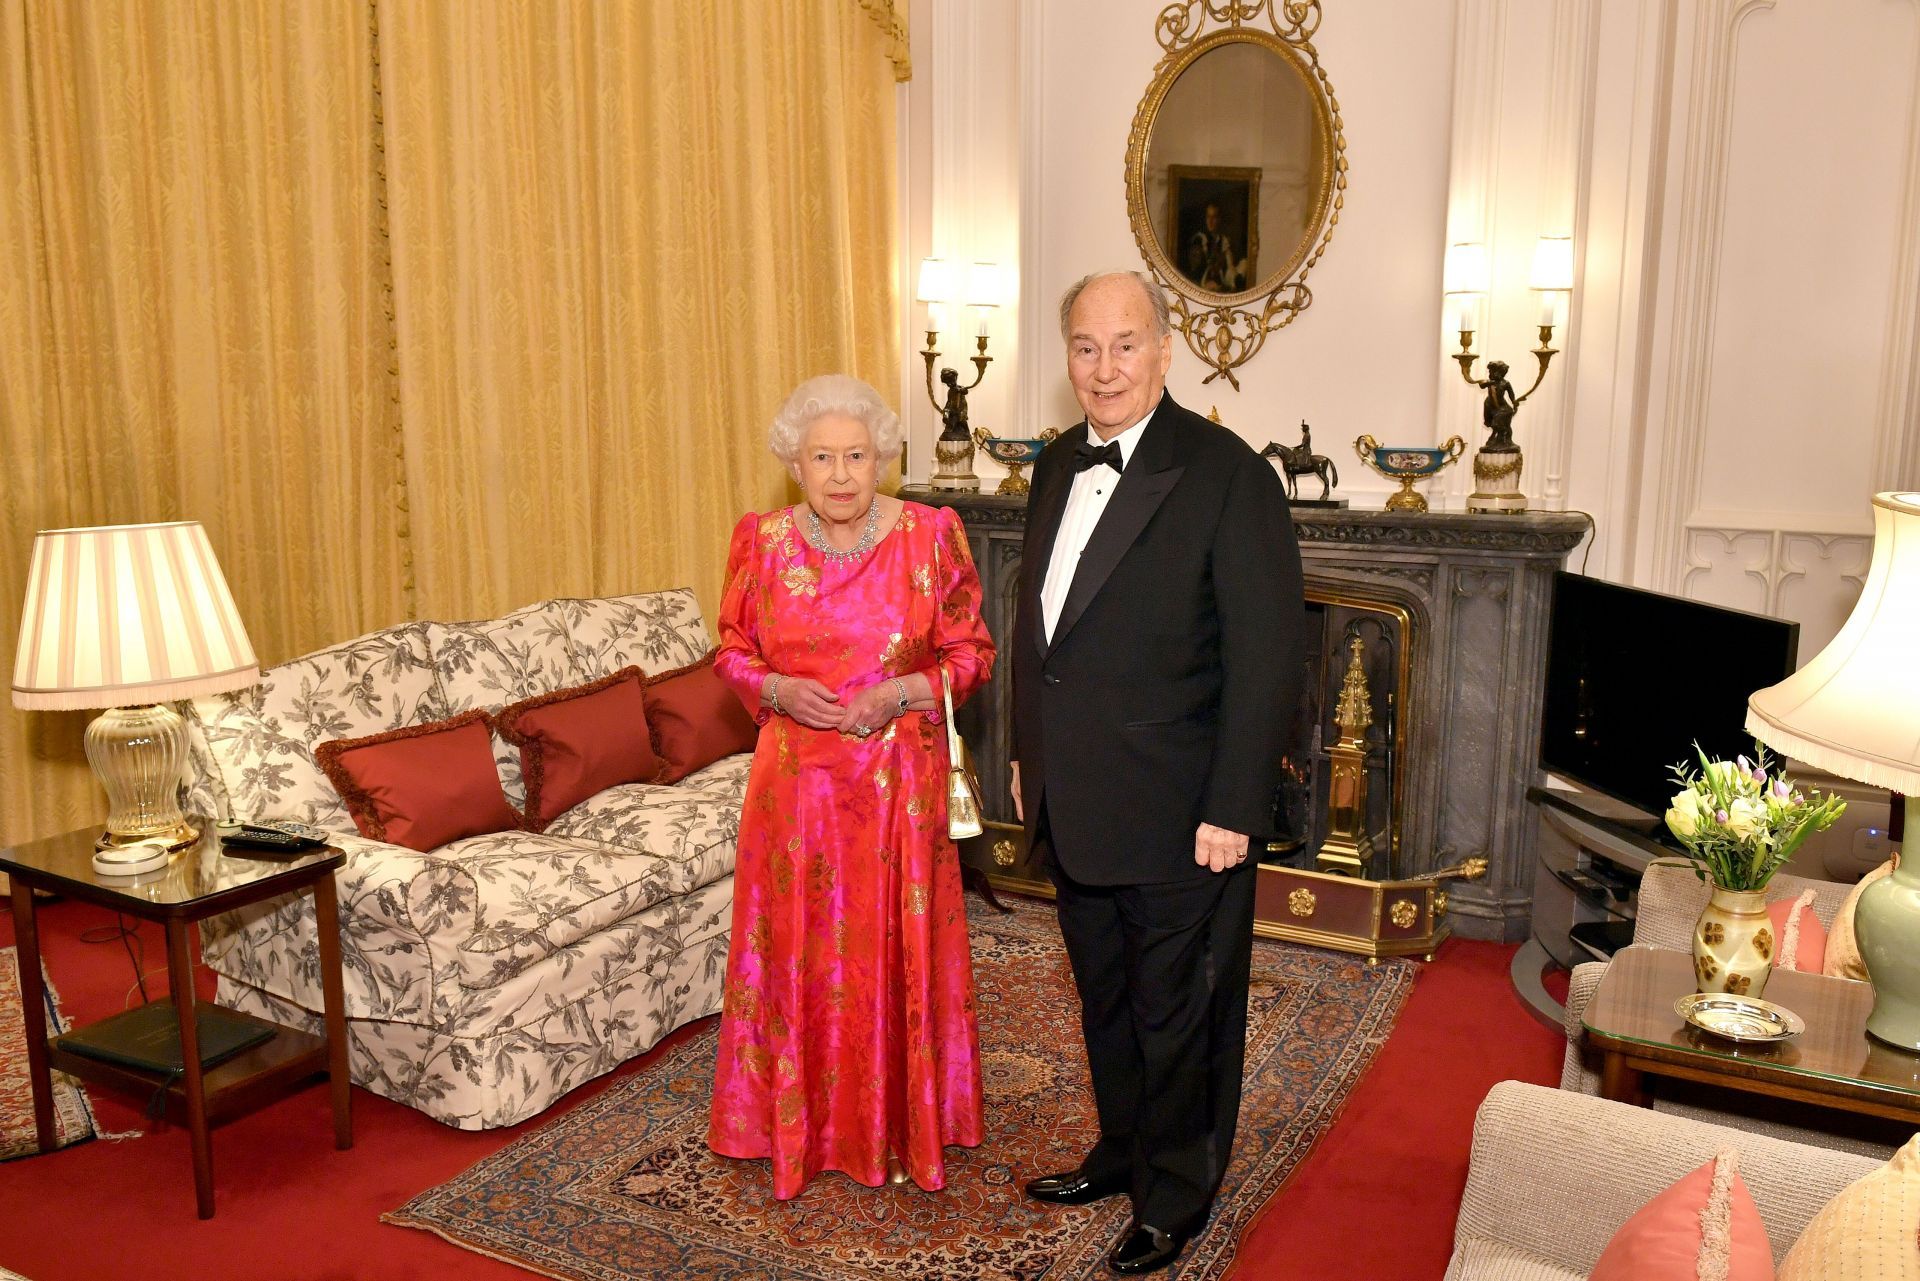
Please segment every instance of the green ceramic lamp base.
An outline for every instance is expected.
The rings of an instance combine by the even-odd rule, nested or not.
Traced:
[[[1875,1039],[1914,1053],[1920,1053],[1920,858],[1902,858],[1892,873],[1862,890],[1856,909],[1855,926],[1858,945],[1876,995],[1874,1005],[1865,1030]],[[1903,846],[1910,848],[1920,821],[1920,798],[1907,796]]]

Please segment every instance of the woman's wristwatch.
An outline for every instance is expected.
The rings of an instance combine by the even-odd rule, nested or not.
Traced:
[[[904,682],[898,677],[890,678],[895,686],[898,694],[897,715],[904,715],[910,710],[910,700]]]
[[[767,696],[770,708],[778,715],[785,715],[784,711],[781,707],[778,696],[778,683],[782,678],[780,674],[774,673],[767,678]]]

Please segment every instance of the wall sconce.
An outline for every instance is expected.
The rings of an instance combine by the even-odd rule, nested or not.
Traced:
[[[1573,283],[1573,247],[1571,237],[1541,237],[1536,244],[1529,284],[1539,295],[1537,374],[1527,392],[1517,395],[1506,377],[1509,367],[1505,361],[1489,360],[1486,379],[1475,379],[1473,341],[1490,277],[1487,247],[1476,242],[1450,245],[1443,274],[1450,324],[1458,330],[1460,350],[1452,354],[1466,383],[1484,390],[1483,423],[1490,433],[1487,443],[1474,454],[1475,491],[1467,498],[1466,509],[1472,512],[1517,513],[1525,510],[1528,502],[1519,487],[1524,455],[1511,434],[1516,410],[1538,389],[1557,350],[1552,345],[1555,329],[1564,324]]]
[[[992,312],[1001,302],[1000,268],[995,264],[982,262],[972,264],[964,291],[958,288],[953,267],[942,258],[923,259],[917,287],[917,300],[928,304],[926,347],[923,351],[927,396],[942,420],[942,431],[935,444],[936,470],[927,482],[932,489],[975,492],[980,483],[972,468],[975,446],[968,419],[967,393],[979,385],[992,358],[987,355]],[[944,399],[934,392],[934,367],[940,355],[937,344],[947,305],[963,303],[972,307],[977,318],[976,354],[970,357],[977,370],[972,382],[961,387],[958,373],[951,367],[941,368],[939,380],[947,390]]]

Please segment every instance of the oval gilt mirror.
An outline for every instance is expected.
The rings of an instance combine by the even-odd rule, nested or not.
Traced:
[[[1223,8],[1231,25],[1204,35],[1200,29],[1221,5],[1193,0],[1163,10],[1157,29],[1165,54],[1137,112],[1127,154],[1126,180],[1130,222],[1149,269],[1170,291],[1174,320],[1197,355],[1215,368],[1205,381],[1224,375],[1237,388],[1234,368],[1254,355],[1270,333],[1290,323],[1312,302],[1305,277],[1323,254],[1344,201],[1346,166],[1339,110],[1310,39],[1319,22],[1318,3],[1284,4],[1277,11],[1260,0]],[[1248,24],[1265,13],[1272,31]]]

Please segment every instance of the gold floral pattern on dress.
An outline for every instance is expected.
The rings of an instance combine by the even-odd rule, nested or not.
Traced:
[[[911,572],[911,580],[914,587],[921,595],[931,596],[933,588],[932,568],[928,565],[921,564],[914,567]]]
[[[1752,939],[1752,945],[1755,952],[1763,959],[1771,959],[1773,947],[1773,940],[1770,930],[1762,926],[1755,934]]]
[[[914,916],[921,916],[926,914],[929,901],[929,891],[927,885],[923,883],[915,883],[908,887],[907,900],[908,911]]]
[[[893,632],[879,657],[882,670],[890,675],[897,676],[915,671],[925,665],[924,660],[928,647],[924,637],[904,638],[901,633]]]
[[[1708,945],[1717,945],[1725,940],[1725,933],[1724,926],[1719,922],[1704,922],[1701,928],[1701,940]]]
[[[791,595],[811,598],[816,597],[821,576],[818,569],[803,565],[791,565],[782,572],[781,579],[784,586]]]

